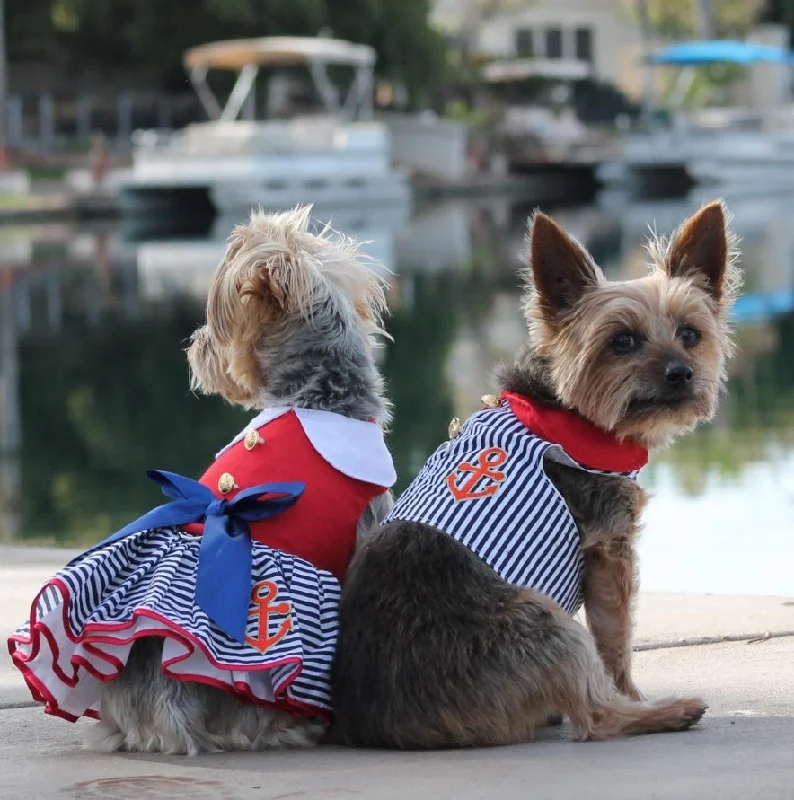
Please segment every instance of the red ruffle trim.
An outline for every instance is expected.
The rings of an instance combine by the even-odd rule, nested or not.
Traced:
[[[221,670],[234,671],[237,667],[221,664],[212,657],[203,643],[191,634],[155,612],[145,609],[136,610],[128,623],[88,623],[82,636],[74,636],[68,623],[67,611],[71,595],[68,586],[58,578],[52,578],[41,590],[32,603],[30,635],[14,634],[8,638],[8,648],[13,663],[21,672],[34,700],[45,704],[45,713],[74,722],[79,718],[59,707],[57,699],[34,673],[30,664],[40,653],[42,637],[46,640],[53,655],[52,671],[63,684],[70,688],[77,687],[81,667],[99,681],[110,682],[118,677],[124,665],[119,659],[102,651],[94,644],[128,645],[140,637],[159,636],[178,641],[185,649],[185,653],[162,663],[163,673],[174,680],[203,683],[223,690],[242,701],[261,706],[277,709],[301,716],[314,716],[330,721],[332,715],[328,710],[307,704],[288,696],[287,690],[300,674],[302,667],[300,659],[293,657],[244,668],[247,673],[268,670],[291,663],[296,669],[274,689],[278,701],[266,701],[254,696],[246,683],[237,680],[231,685],[206,676],[172,672],[170,667],[189,658],[198,648],[210,664]],[[56,586],[62,597],[63,629],[72,642],[83,645],[88,652],[111,667],[110,673],[99,672],[96,666],[81,656],[73,655],[69,662],[74,667],[72,676],[66,674],[59,664],[60,652],[56,639],[49,627],[42,622],[34,621],[39,598],[47,586]],[[124,637],[116,635],[135,626],[137,618],[152,619],[162,627]],[[88,709],[83,716],[99,719],[99,713]],[[30,654],[24,654],[19,646],[31,646]]]

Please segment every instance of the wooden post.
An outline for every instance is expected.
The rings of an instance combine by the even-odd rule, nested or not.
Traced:
[[[7,79],[6,58],[5,35],[5,11],[4,0],[0,0],[0,170],[6,169],[7,165],[6,117],[7,105]]]
[[[11,541],[21,534],[20,494],[21,472],[21,415],[19,391],[18,352],[14,297],[14,268],[0,264],[0,541]]]
[[[715,35],[714,24],[713,5],[712,0],[698,0],[695,4],[697,17],[697,28],[700,38],[704,40],[708,40],[713,39]]]
[[[642,115],[645,125],[649,124],[655,105],[656,94],[655,77],[653,69],[646,60],[642,67],[644,78],[644,86],[642,108]],[[652,32],[647,0],[637,0],[636,6],[638,21],[642,42],[643,58],[647,59],[650,54],[652,39]]]
[[[39,142],[41,150],[46,153],[51,152],[55,145],[55,130],[54,103],[52,95],[48,92],[43,92],[39,97]]]

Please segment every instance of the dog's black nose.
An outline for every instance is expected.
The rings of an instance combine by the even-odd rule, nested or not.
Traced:
[[[668,384],[673,387],[682,387],[690,382],[693,377],[693,371],[691,367],[680,360],[674,359],[667,364],[665,372],[665,379]]]

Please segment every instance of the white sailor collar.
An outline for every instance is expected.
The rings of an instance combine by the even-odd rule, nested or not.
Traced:
[[[248,432],[257,429],[290,411],[294,412],[312,446],[323,459],[340,472],[352,478],[387,488],[392,487],[396,481],[396,474],[391,456],[385,443],[383,432],[377,424],[354,419],[328,411],[281,406],[263,409],[232,441],[216,454],[216,458],[245,437]]]

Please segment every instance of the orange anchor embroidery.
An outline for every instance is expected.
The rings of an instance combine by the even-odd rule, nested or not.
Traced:
[[[257,638],[246,636],[245,641],[263,654],[270,648],[282,639],[292,628],[291,604],[287,602],[272,603],[277,598],[278,591],[277,586],[271,581],[264,580],[254,585],[251,595],[251,602],[255,607],[249,612],[249,619],[254,618],[258,620],[258,634]],[[273,636],[269,635],[271,614],[286,616]]]
[[[507,461],[508,455],[506,451],[500,448],[493,447],[483,450],[477,457],[475,463],[463,462],[451,473],[446,477],[447,485],[455,500],[457,501],[490,497],[496,494],[502,481],[504,481],[506,474],[496,468],[501,466]],[[459,483],[460,473],[470,473],[463,483]],[[484,479],[488,479],[488,483],[480,488],[475,489]]]

